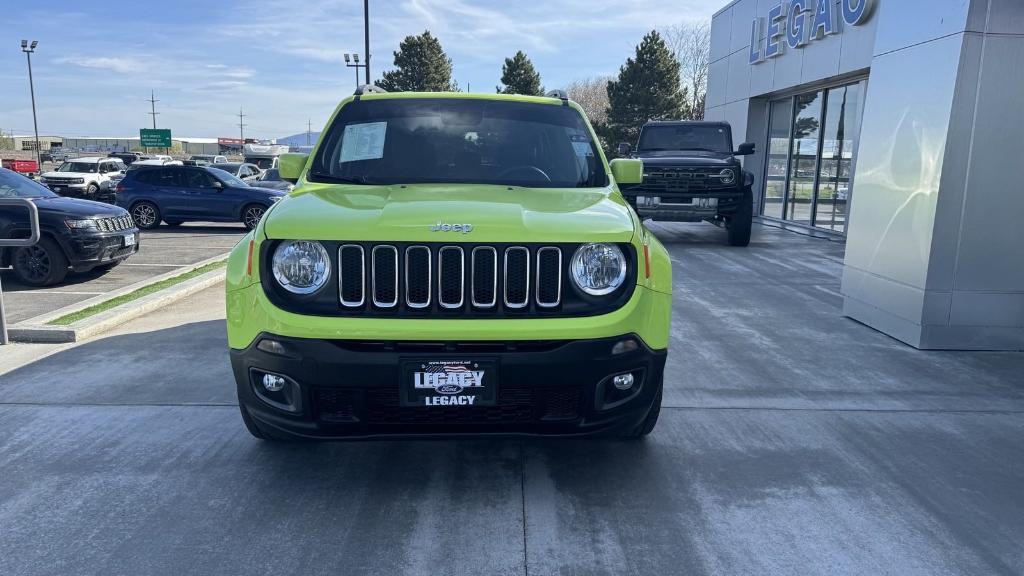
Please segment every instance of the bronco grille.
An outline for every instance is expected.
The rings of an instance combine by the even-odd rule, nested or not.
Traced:
[[[628,244],[619,245],[628,261],[628,278],[619,291],[602,298],[590,297],[578,290],[570,279],[568,267],[579,244],[488,244],[322,242],[337,263],[332,269],[332,279],[322,291],[309,297],[297,298],[281,289],[269,272],[270,265],[261,267],[264,288],[275,305],[297,313],[332,316],[425,317],[585,316],[606,313],[623,305],[635,289],[636,251]],[[276,242],[264,243],[264,262],[270,261]]]
[[[736,188],[737,183],[724,184],[719,176],[722,167],[696,168],[657,168],[653,167],[644,171],[642,184],[623,186],[623,191],[632,194],[656,194],[695,193],[719,191],[728,191]]]

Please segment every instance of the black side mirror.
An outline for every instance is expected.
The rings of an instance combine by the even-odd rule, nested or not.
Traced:
[[[751,155],[755,153],[755,143],[751,142],[746,142],[739,145],[738,150],[733,154],[737,156],[742,156]]]
[[[630,144],[626,142],[619,142],[617,149],[618,155],[621,157],[626,157],[630,155],[632,151],[632,148]]]

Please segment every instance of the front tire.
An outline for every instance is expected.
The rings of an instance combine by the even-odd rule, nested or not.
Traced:
[[[68,261],[59,245],[52,239],[44,237],[39,242],[32,246],[18,248],[14,250],[11,262],[16,278],[21,282],[27,285],[38,287],[48,286],[57,284],[64,280],[68,272]]]
[[[265,206],[252,204],[245,207],[242,213],[242,221],[248,231],[256,228],[266,211]]]
[[[134,222],[139,228],[148,230],[157,228],[161,220],[160,211],[156,205],[147,201],[142,201],[133,205],[131,209],[131,214]]]
[[[745,188],[743,193],[740,205],[735,214],[726,218],[726,226],[728,234],[728,243],[732,246],[744,247],[749,245],[751,234],[753,211],[753,205],[752,192],[749,188]]]
[[[85,191],[85,195],[87,199],[95,199],[97,194],[99,191],[99,186],[94,183],[90,183],[87,187]]]

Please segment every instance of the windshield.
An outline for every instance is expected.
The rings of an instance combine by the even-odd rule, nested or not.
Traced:
[[[278,169],[269,169],[263,173],[263,174],[259,179],[262,181],[276,181],[280,180],[279,173]]]
[[[637,152],[652,151],[685,150],[692,150],[716,152],[727,154],[731,154],[731,135],[728,128],[722,125],[693,125],[684,125],[645,126],[642,130]]]
[[[245,161],[257,165],[261,169],[267,169],[272,167],[274,162],[274,158],[263,158],[245,157]]]
[[[88,173],[96,173],[98,165],[97,163],[80,162],[65,162],[56,170],[59,172]]]
[[[250,185],[229,172],[216,168],[210,171],[227,186],[236,187],[245,187]]]
[[[4,169],[0,169],[0,198],[42,198],[57,197],[57,195],[38,183],[26,177],[12,171]]]
[[[486,100],[413,98],[360,101],[346,105],[330,127],[311,169],[311,180],[346,182],[362,184],[443,183],[490,184],[535,187],[600,187],[608,183],[597,148],[581,115],[571,106]]]

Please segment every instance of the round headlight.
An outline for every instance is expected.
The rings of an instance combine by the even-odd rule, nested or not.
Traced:
[[[575,253],[570,264],[571,275],[576,285],[587,294],[598,296],[609,294],[621,286],[626,276],[627,262],[622,252],[616,245],[597,243],[582,245]]]
[[[735,182],[736,176],[735,172],[731,169],[726,168],[720,171],[719,176],[723,184],[731,184]]]
[[[325,285],[329,278],[331,269],[329,256],[323,245],[314,241],[284,241],[275,250],[272,263],[272,269],[274,277],[281,286],[290,292],[297,294],[310,294],[318,290]]]

